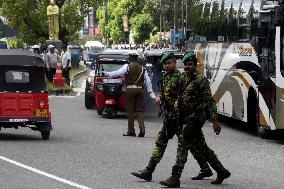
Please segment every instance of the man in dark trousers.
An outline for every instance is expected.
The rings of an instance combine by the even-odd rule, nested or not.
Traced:
[[[217,157],[213,150],[208,147],[201,128],[205,124],[206,116],[205,108],[207,107],[209,110],[213,124],[213,129],[217,136],[219,135],[221,128],[217,120],[217,108],[211,93],[210,87],[207,81],[196,69],[197,63],[197,59],[195,53],[189,53],[184,56],[183,60],[185,73],[182,75],[181,80],[182,84],[181,89],[182,93],[180,102],[181,104],[182,124],[182,131],[178,138],[178,145],[175,165],[172,168],[172,174],[167,180],[159,182],[161,185],[173,188],[177,188],[180,187],[180,178],[186,162],[189,148],[191,151],[201,155],[217,173],[217,179],[211,182],[213,184],[220,184],[232,174],[226,169],[224,167]]]
[[[132,175],[144,180],[148,181],[152,181],[152,175],[155,169],[156,165],[160,162],[163,157],[165,151],[169,140],[175,135],[179,136],[181,132],[177,125],[177,112],[174,107],[176,101],[178,96],[179,87],[178,82],[179,84],[181,78],[181,74],[176,68],[176,61],[175,57],[173,53],[164,53],[160,61],[163,65],[163,68],[165,72],[161,82],[162,86],[160,88],[161,95],[159,95],[156,99],[157,104],[160,105],[162,99],[164,106],[164,111],[166,111],[166,114],[163,119],[165,119],[162,128],[158,134],[156,141],[156,145],[152,153],[149,163],[146,168],[138,172],[132,172]],[[202,156],[192,150],[192,154],[197,161],[201,169],[200,173],[195,177],[191,178],[194,180],[202,180],[203,178],[212,176],[212,172],[209,166]]]
[[[137,62],[138,54],[132,53],[134,54],[129,54],[129,64],[125,64],[123,67],[116,71],[110,72],[103,72],[106,76],[114,78],[120,76],[125,76],[126,88],[126,97],[125,101],[126,109],[128,120],[128,131],[122,136],[136,136],[134,125],[134,119],[136,113],[136,115],[140,130],[138,137],[144,137],[145,133],[144,118],[144,87],[146,82],[146,87],[149,94],[151,98],[157,98],[153,92],[152,85],[149,77],[147,72],[144,67]]]

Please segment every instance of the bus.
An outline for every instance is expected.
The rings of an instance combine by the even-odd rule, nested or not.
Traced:
[[[255,127],[258,135],[262,138],[268,138],[270,131],[284,129],[284,36],[284,0],[272,1],[267,1],[263,0],[261,4],[259,19],[258,35],[255,43],[249,42],[238,42],[190,43],[188,48],[197,54],[198,62],[198,68],[210,82],[211,92],[216,102],[218,113],[222,115],[248,123],[247,125]]]

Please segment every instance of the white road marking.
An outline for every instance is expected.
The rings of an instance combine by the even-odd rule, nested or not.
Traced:
[[[20,163],[13,160],[11,160],[2,156],[0,156],[1,161],[2,160],[10,163],[23,168],[36,173],[50,178],[66,184],[76,187],[80,189],[91,189],[91,188],[77,184],[73,182],[69,181],[65,179],[60,178],[54,175],[46,173],[37,169],[30,167]]]

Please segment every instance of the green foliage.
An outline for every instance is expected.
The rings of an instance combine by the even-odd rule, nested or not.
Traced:
[[[24,43],[21,39],[17,38],[12,38],[8,40],[8,46],[11,48],[24,48]]]
[[[105,5],[100,6],[97,10],[97,17],[99,21],[99,25],[103,36],[103,41],[105,38],[106,30],[109,34],[110,38],[110,42],[118,44],[122,42],[127,42],[127,37],[129,33],[123,31],[123,23],[122,16],[127,15],[128,19],[128,26],[133,32],[134,39],[136,43],[141,43],[150,38],[150,33],[154,27],[153,21],[154,23],[153,15],[149,13],[155,10],[147,8],[152,5],[157,5],[157,0],[148,1],[146,0],[109,0],[108,7],[107,5],[108,11],[108,21],[107,26],[105,20]]]
[[[4,0],[0,0],[0,8],[2,11],[2,15],[8,19],[9,25],[19,30],[21,39],[29,44],[38,43],[40,39],[44,38],[48,40],[48,27],[46,11],[47,7],[51,1],[47,0],[16,0],[10,1]],[[78,37],[77,32],[81,27],[83,23],[83,19],[88,12],[89,6],[99,1],[97,0],[72,0],[70,1],[62,0],[57,2],[57,4],[60,8],[60,39],[64,41],[73,40]]]
[[[130,23],[132,27],[133,37],[135,42],[139,44],[142,44],[145,40],[149,39],[151,31],[152,31],[153,25],[153,20],[150,14],[137,14],[135,17],[131,18]]]

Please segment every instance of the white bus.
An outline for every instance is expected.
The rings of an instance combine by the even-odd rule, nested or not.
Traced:
[[[277,1],[263,1],[260,12],[260,18],[258,35],[256,45],[247,42],[225,43],[202,43],[190,44],[190,49],[195,51],[199,60],[198,65],[199,69],[210,82],[211,90],[217,105],[218,113],[247,123],[252,126],[256,126],[258,134],[261,138],[266,138],[270,130],[284,129],[284,44],[284,0]]]

